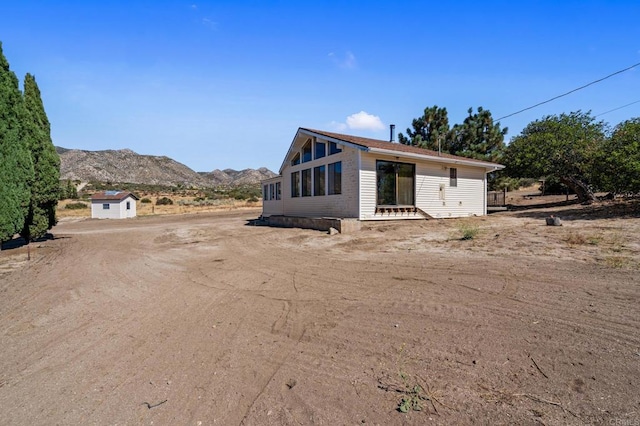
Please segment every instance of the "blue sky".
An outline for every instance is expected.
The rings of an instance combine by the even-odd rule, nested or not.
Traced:
[[[28,71],[36,76],[51,125],[54,143],[62,147],[93,150],[130,148],[141,154],[166,155],[198,171],[266,167],[277,171],[298,127],[308,127],[387,140],[389,123],[402,133],[427,106],[447,107],[451,124],[463,121],[468,108],[481,106],[499,118],[640,62],[640,4],[637,0],[496,2],[266,1],[42,1],[22,0],[0,5],[0,40],[11,68],[21,80]],[[550,114],[582,110],[599,114],[640,99],[640,66],[556,101],[501,121],[509,129],[508,138],[515,136],[531,121]],[[612,124],[640,115],[640,103],[597,117]]]

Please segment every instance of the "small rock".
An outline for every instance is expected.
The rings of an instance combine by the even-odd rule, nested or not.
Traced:
[[[552,215],[550,217],[546,218],[546,222],[547,226],[562,226],[562,223],[560,218]]]
[[[329,231],[328,232],[329,235],[334,235],[339,234],[339,232],[336,228],[330,227]]]

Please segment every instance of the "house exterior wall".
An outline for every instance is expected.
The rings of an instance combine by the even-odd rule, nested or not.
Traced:
[[[436,163],[417,163],[416,168],[416,206],[436,218],[479,216],[486,214],[485,197],[485,182],[486,176],[484,168],[455,165],[443,165]],[[457,168],[457,186],[450,186],[450,166]],[[444,189],[444,199],[440,199],[440,188],[442,184]]]
[[[358,217],[358,166],[359,150],[344,146],[342,152],[293,166],[289,164],[285,165],[282,170],[282,214],[290,216],[313,217],[327,217],[354,218]],[[312,189],[314,185],[313,169],[321,165],[326,166],[327,177],[324,181],[328,187],[328,165],[340,161],[342,171],[341,182],[341,194],[315,196],[291,197],[291,173],[298,171],[302,174],[302,170],[310,169],[312,178]],[[272,210],[263,207],[264,215]],[[325,194],[329,193],[325,189]]]
[[[133,197],[129,196],[124,200],[122,201],[120,206],[121,210],[121,217],[124,218],[131,218],[136,217],[137,213],[137,208],[136,201]],[[128,210],[127,211],[126,206],[127,202],[130,202],[130,209]]]
[[[268,217],[274,215],[284,215],[284,203],[282,197],[282,177],[279,176],[274,178],[262,181],[262,196],[263,210],[262,217]],[[276,190],[275,185],[280,182],[280,197],[272,197],[271,190],[271,185],[274,185],[274,193]]]
[[[446,164],[399,157],[367,153],[362,153],[361,157],[359,177],[360,183],[360,210],[359,219],[364,220],[376,220],[381,218],[376,215],[377,195],[376,160],[394,161],[415,164],[415,205],[428,214],[436,218],[457,217],[486,214],[485,199],[485,183],[486,176],[484,168],[458,165],[453,165],[457,170],[457,187],[451,187],[450,182],[450,168],[453,164]],[[444,199],[440,199],[440,189],[441,184],[444,190]]]
[[[133,197],[129,196],[120,201],[114,200],[92,200],[91,207],[91,217],[101,219],[122,219],[135,217],[137,213],[136,206],[136,201]],[[126,210],[126,203],[130,201],[130,209]],[[107,204],[109,205],[109,209],[104,209],[102,205]]]

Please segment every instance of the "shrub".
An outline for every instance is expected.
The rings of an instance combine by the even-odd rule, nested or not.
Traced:
[[[142,198],[141,201],[141,203],[145,204],[152,203],[152,201],[148,198]]]
[[[73,202],[75,203],[70,203],[65,206],[65,209],[76,210],[88,208],[88,205],[82,202]]]
[[[475,225],[469,224],[462,224],[459,229],[462,234],[461,240],[471,240],[475,238],[479,232],[479,227]]]
[[[174,204],[173,200],[167,197],[163,197],[156,200],[156,205],[172,205]]]

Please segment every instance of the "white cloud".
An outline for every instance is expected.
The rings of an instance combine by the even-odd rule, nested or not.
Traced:
[[[348,69],[353,69],[357,67],[357,63],[355,55],[351,51],[347,51],[344,56],[339,56],[332,52],[329,53],[328,56],[333,62],[341,68]]]
[[[381,121],[380,117],[370,114],[364,111],[360,111],[347,117],[346,122],[346,126],[350,129],[365,130],[376,131],[385,129],[385,125]]]

